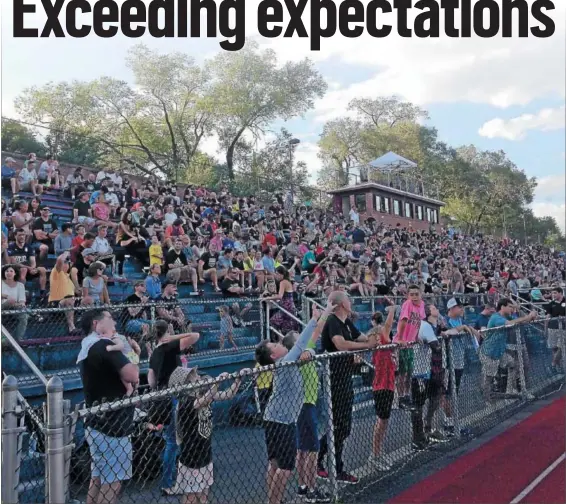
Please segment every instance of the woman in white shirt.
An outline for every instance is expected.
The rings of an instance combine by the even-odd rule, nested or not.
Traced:
[[[12,331],[12,335],[19,340],[24,338],[29,316],[25,313],[10,314],[10,310],[20,310],[26,307],[26,298],[25,289],[23,283],[17,281],[19,274],[14,266],[7,266],[2,271],[2,285],[1,294],[2,300],[3,322],[8,329]]]

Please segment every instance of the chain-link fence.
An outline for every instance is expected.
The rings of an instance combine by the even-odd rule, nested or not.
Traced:
[[[201,336],[190,352],[203,354],[224,351],[251,351],[260,340],[264,331],[265,316],[260,313],[262,306],[258,299],[236,298],[194,299],[179,299],[174,301],[144,302],[139,298],[139,303],[128,302],[124,304],[99,306],[113,315],[117,332],[135,341],[140,348],[139,362],[146,363],[155,341],[152,329],[157,320],[165,320],[176,334],[187,332],[198,332]],[[84,314],[92,310],[92,306],[69,306],[54,308],[15,310],[2,310],[2,323],[30,358],[47,376],[77,373],[76,363],[82,340],[86,332],[82,326]],[[16,375],[20,382],[36,382],[35,375],[29,375],[29,367],[3,338],[3,351],[2,362],[4,373]]]
[[[295,336],[284,339],[283,344],[262,343],[256,352],[258,362],[288,358],[292,360],[211,378],[190,367],[176,367],[168,379],[169,388],[72,411],[64,399],[61,379],[53,377],[48,386],[46,431],[25,422],[27,410],[18,406],[16,384],[10,376],[3,384],[3,502],[42,502],[41,495],[30,496],[33,479],[45,485],[49,502],[154,502],[169,502],[169,495],[183,496],[185,502],[250,503],[293,501],[304,498],[308,502],[372,502],[372,490],[482,434],[529,402],[557,390],[564,385],[565,319],[553,319],[497,328],[482,331],[480,339],[472,332],[450,336],[433,327],[419,332],[420,341],[409,345],[384,344],[370,351],[305,354],[302,347],[293,347]],[[46,452],[47,470],[42,470]]]

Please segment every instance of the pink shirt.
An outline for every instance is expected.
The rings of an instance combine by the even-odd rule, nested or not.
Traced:
[[[415,306],[412,301],[408,300],[403,303],[397,329],[397,333],[394,338],[393,342],[413,342],[417,340],[417,338],[421,322],[426,318],[425,311],[425,304],[422,300],[419,306]],[[404,319],[408,320],[404,330],[404,334],[400,334],[399,329],[399,324]]]

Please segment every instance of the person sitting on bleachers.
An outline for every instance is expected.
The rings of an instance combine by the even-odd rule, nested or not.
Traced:
[[[10,331],[14,327],[12,335],[18,340],[24,339],[28,321],[28,317],[27,313],[11,314],[3,310],[20,310],[26,307],[26,296],[24,284],[18,280],[18,269],[12,265],[8,265],[2,269],[2,287],[1,291],[3,316],[3,322]]]
[[[197,295],[199,294],[197,273],[195,268],[190,265],[183,251],[183,245],[181,239],[177,238],[174,242],[174,248],[171,248],[167,253],[165,260],[167,271],[167,279],[172,281],[176,284],[180,282],[191,282],[193,286],[193,291],[190,295]]]
[[[61,228],[61,232],[56,237],[54,241],[54,246],[55,254],[58,255],[66,251],[70,251],[72,248],[73,234],[73,225],[70,223],[64,223]]]
[[[156,263],[152,265],[151,264],[149,273],[145,280],[146,289],[147,293],[152,300],[156,300],[160,297],[162,293],[162,289],[160,276],[161,272],[161,265]]]
[[[56,265],[52,270],[50,276],[50,289],[48,301],[50,307],[56,307],[65,308],[65,315],[70,333],[75,333],[74,314],[73,308],[75,305],[75,286],[70,276],[70,271],[71,267],[70,260],[70,254],[67,250],[57,258]]]
[[[141,334],[143,336],[147,335],[152,324],[151,319],[150,312],[147,306],[149,299],[146,294],[146,287],[143,280],[139,280],[134,283],[134,293],[125,299],[125,304],[133,306],[125,308],[121,316],[121,320],[124,324],[125,329],[128,334],[133,335]],[[139,307],[133,305],[144,305]]]
[[[43,267],[37,267],[35,255],[31,246],[26,243],[26,234],[21,228],[15,232],[15,241],[10,244],[7,252],[9,263],[19,266],[19,274],[21,281],[25,283],[27,277],[34,278],[39,276],[40,294],[45,294],[47,280],[46,269]]]
[[[8,179],[9,181],[13,197],[16,197],[20,190],[19,179],[15,167],[15,160],[11,157],[5,158],[5,164],[1,166],[1,171],[2,179]]]
[[[92,264],[96,262],[96,252],[91,248],[82,248],[82,245],[79,252],[75,252],[75,259],[72,263],[70,276],[75,286],[75,291],[78,293],[82,293],[82,287],[84,278],[88,275],[88,269]]]
[[[43,186],[38,183],[38,176],[35,169],[35,165],[33,161],[25,163],[23,167],[18,174],[18,184],[21,191],[32,192],[34,196],[43,192]]]
[[[31,225],[35,219],[29,210],[29,206],[26,200],[22,200],[14,202],[14,210],[11,216],[14,231],[21,230],[26,233],[26,240],[29,244],[32,238]]]
[[[66,180],[63,194],[67,197],[69,197],[73,200],[77,199],[77,196],[80,197],[80,194],[85,191],[85,181],[83,177],[81,168],[79,167],[67,176]]]
[[[88,276],[85,277],[82,283],[82,305],[108,305],[110,302],[105,280],[103,276],[106,266],[103,262],[94,262],[88,266]]]
[[[59,183],[58,162],[53,159],[53,156],[49,155],[41,164],[38,171],[38,183],[45,187],[49,187],[53,186],[55,189],[59,189]]]
[[[141,230],[139,225],[131,221],[131,213],[125,213],[122,217],[116,236],[116,243],[121,247],[125,248],[127,253],[134,257],[145,266],[150,264],[148,249],[145,238],[141,234]]]
[[[202,254],[199,261],[198,266],[199,279],[201,283],[205,283],[206,280],[210,280],[213,284],[216,292],[220,292],[218,281],[217,267],[218,255],[216,246],[210,242],[209,251]]]
[[[40,209],[42,205],[41,200],[37,195],[30,200],[29,209],[29,210],[34,218],[39,218],[41,215],[41,211]]]
[[[48,252],[54,252],[54,240],[59,233],[57,225],[53,218],[51,217],[50,208],[47,206],[40,207],[41,217],[35,220],[32,226],[35,247],[39,252],[39,262],[42,263],[46,259]]]
[[[120,263],[118,273],[116,270],[116,258],[113,250],[108,241],[107,237],[108,228],[103,225],[98,227],[98,233],[93,243],[92,248],[97,253],[97,260],[98,260],[108,265],[112,265],[114,276],[119,276],[121,273],[120,268],[124,267],[122,260]]]
[[[111,221],[111,210],[108,204],[105,199],[105,194],[103,190],[102,190],[97,193],[93,193],[98,195],[92,207],[92,213],[96,221],[96,226],[104,226],[113,228],[117,228],[118,224]],[[108,190],[104,187],[103,189]],[[92,195],[91,200],[92,202]]]
[[[165,320],[169,323],[172,324],[176,331],[185,332],[188,326],[184,313],[177,300],[177,284],[170,280],[167,280],[163,285],[163,293],[157,301],[161,304],[167,304],[164,306],[159,306],[157,309],[157,313],[160,318]]]
[[[91,206],[89,202],[89,193],[84,191],[79,193],[78,198],[75,202],[73,206],[73,222],[76,223],[83,224],[90,230],[96,224],[96,220],[93,218],[93,214]]]

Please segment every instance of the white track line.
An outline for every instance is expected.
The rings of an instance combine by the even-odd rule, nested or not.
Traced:
[[[566,459],[566,454],[564,453],[556,460],[536,478],[518,495],[512,500],[510,504],[517,504],[532,491],[535,487],[563,461]]]

